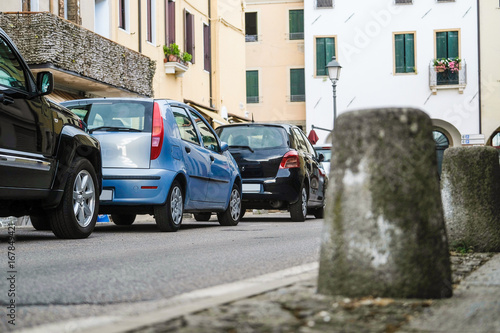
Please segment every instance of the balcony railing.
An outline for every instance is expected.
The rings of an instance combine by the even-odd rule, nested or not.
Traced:
[[[153,79],[156,67],[155,62],[148,57],[71,22],[46,12],[33,13],[0,13],[0,25],[14,41],[30,66],[36,68],[46,68],[87,80],[91,84],[101,83],[105,86],[112,87],[117,90],[147,96],[153,96]]]
[[[466,71],[467,66],[464,60],[462,60],[458,71],[453,72],[449,69],[442,71],[437,71],[435,67],[432,62],[429,66],[429,85],[431,90],[433,94],[437,94],[437,90],[444,89],[458,89],[459,93],[463,93],[467,83],[467,69]]]

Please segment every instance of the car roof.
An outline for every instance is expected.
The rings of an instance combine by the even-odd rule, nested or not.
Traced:
[[[287,130],[289,130],[292,128],[298,128],[298,126],[290,124],[276,123],[257,123],[253,122],[251,123],[237,123],[222,125],[218,126],[217,128],[233,127],[242,126],[250,127],[257,126],[266,126],[281,127]]]
[[[165,101],[169,104],[186,104],[172,99],[166,98],[159,98],[137,97],[100,97],[98,98],[85,98],[81,99],[69,100],[61,102],[61,104],[80,104],[78,103],[87,104],[90,102],[115,101],[133,101],[148,102],[161,101]]]

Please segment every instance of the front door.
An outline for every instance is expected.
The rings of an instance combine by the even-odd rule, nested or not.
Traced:
[[[29,98],[36,93],[36,87],[30,74],[8,41],[0,38],[0,166],[2,177],[0,177],[0,186],[48,189],[51,184],[55,167],[52,158],[54,145],[52,113],[48,104],[43,97]],[[21,167],[23,171],[23,178],[17,175]]]

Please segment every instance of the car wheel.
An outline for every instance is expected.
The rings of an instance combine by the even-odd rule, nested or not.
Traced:
[[[302,185],[300,191],[299,200],[295,203],[290,205],[290,213],[292,221],[298,222],[302,222],[305,221],[307,213],[307,198],[308,198],[306,189],[304,185]]]
[[[95,226],[97,219],[99,207],[98,192],[99,194],[98,183],[96,173],[91,163],[87,160],[83,158],[77,157],[74,163],[68,171],[69,175],[64,190],[63,196],[59,206],[50,212],[50,224],[53,232],[58,238],[76,239],[88,237],[92,232]]]
[[[157,225],[161,231],[174,232],[178,231],[180,227],[182,221],[183,215],[183,194],[182,189],[180,185],[176,180],[172,184],[168,194],[166,203],[161,206],[156,206],[154,209],[155,220]]]
[[[240,212],[240,222],[244,216],[246,212],[246,210],[242,205]]]
[[[47,215],[48,214],[43,214],[31,215],[30,216],[30,220],[32,225],[36,230],[43,231],[52,230],[50,225],[50,221]]]
[[[319,218],[318,219],[324,218],[324,205],[323,207],[317,208],[313,210],[313,216],[314,214],[315,218]]]
[[[237,185],[233,185],[229,202],[227,209],[223,212],[217,214],[218,220],[220,225],[227,226],[236,226],[239,222],[241,214],[241,193]]]
[[[210,212],[206,212],[208,213],[195,213],[193,214],[196,221],[205,222],[205,221],[209,221],[211,217],[212,213]]]
[[[125,226],[133,224],[136,218],[136,214],[111,214],[111,217],[114,224],[119,225]]]

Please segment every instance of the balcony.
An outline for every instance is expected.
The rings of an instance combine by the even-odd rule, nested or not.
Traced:
[[[437,94],[437,90],[446,89],[457,89],[461,95],[466,86],[467,82],[466,68],[467,68],[466,62],[462,60],[458,72],[453,72],[448,69],[441,72],[438,72],[432,62],[429,66],[429,85],[431,90],[433,94]]]
[[[49,13],[0,13],[0,25],[14,41],[33,71],[49,70],[53,72],[56,86],[66,87],[83,92],[87,95],[105,96],[109,97],[118,96],[153,96],[153,80],[156,66],[154,61],[141,54],[71,22]]]

